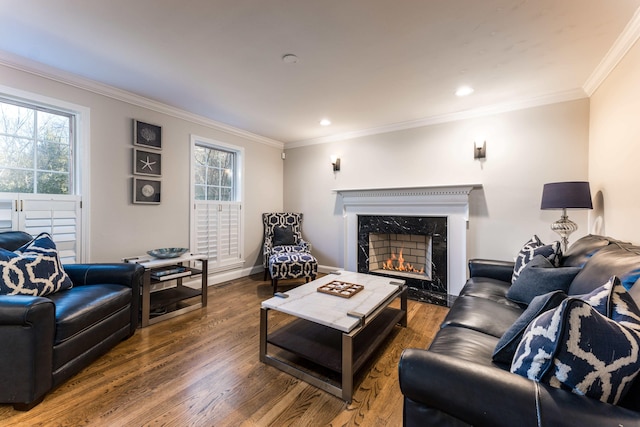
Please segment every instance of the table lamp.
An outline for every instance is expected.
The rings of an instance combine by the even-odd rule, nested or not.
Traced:
[[[589,184],[588,182],[577,182],[560,182],[544,184],[541,205],[541,209],[545,210],[550,209],[562,209],[563,213],[559,220],[551,224],[551,229],[560,235],[561,239],[563,252],[567,252],[569,235],[578,229],[578,225],[567,217],[567,209],[593,209]]]

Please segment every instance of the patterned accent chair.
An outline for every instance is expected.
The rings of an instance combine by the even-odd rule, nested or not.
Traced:
[[[311,279],[315,279],[317,275],[317,261],[311,253],[311,245],[302,238],[301,228],[302,218],[302,213],[263,213],[264,236],[263,253],[264,280],[267,280],[267,272],[270,275],[274,293],[276,293],[278,280],[305,278],[307,282]]]

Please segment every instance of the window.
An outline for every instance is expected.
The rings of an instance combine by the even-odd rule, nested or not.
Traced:
[[[191,218],[191,247],[199,253],[207,255],[209,262],[209,266],[212,271],[229,269],[241,266],[244,262],[242,258],[243,230],[241,179],[242,173],[242,148],[199,137],[192,136],[192,154],[191,158],[192,180],[192,202],[193,210]]]
[[[235,185],[236,153],[228,150],[202,145],[196,143],[194,150],[195,176],[195,200],[228,201],[236,201]]]
[[[77,124],[82,113],[84,120],[84,131],[88,135],[89,111],[85,108],[3,87],[4,94],[0,94],[0,230],[23,230],[34,236],[42,232],[51,233],[64,263],[82,262],[82,217],[80,188],[78,176],[80,162],[78,152]]]
[[[73,194],[72,166],[73,144],[73,115],[66,113],[58,112],[0,99],[0,192],[30,193],[39,194]]]

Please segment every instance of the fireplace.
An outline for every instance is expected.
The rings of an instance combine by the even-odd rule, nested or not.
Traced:
[[[447,288],[447,217],[429,217],[374,215],[358,215],[358,272],[402,278],[408,286],[409,298],[417,300],[446,306],[448,301]]]
[[[428,294],[434,293],[438,304],[442,298],[448,302],[458,295],[466,280],[466,268],[467,224],[469,217],[469,195],[473,188],[481,185],[457,185],[452,186],[363,189],[345,189],[335,190],[338,195],[336,202],[336,213],[341,212],[344,242],[341,248],[344,259],[344,269],[351,271],[367,271],[371,274],[382,274],[405,279],[411,288],[428,290]],[[360,233],[360,219],[367,216],[384,218],[378,220],[377,231],[372,224],[368,233],[393,236],[397,239],[401,236],[421,236],[432,253],[424,255],[431,258],[429,272],[429,261],[425,261],[425,277],[413,277],[414,272],[407,272],[410,280],[406,279],[405,272],[379,272],[377,268],[370,268],[368,261],[371,257],[371,251],[364,249],[364,238]],[[408,232],[406,221],[420,221],[416,231]],[[412,286],[414,279],[422,281],[418,285]],[[365,244],[369,248],[369,236]],[[405,248],[402,257],[407,258]],[[416,237],[400,237],[404,239],[411,239]],[[416,299],[427,300],[417,296]],[[363,254],[366,262],[361,258]]]

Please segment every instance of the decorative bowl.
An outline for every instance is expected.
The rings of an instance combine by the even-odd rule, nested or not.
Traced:
[[[163,259],[174,258],[181,256],[189,250],[188,248],[160,248],[158,249],[154,249],[147,251],[150,256]]]

